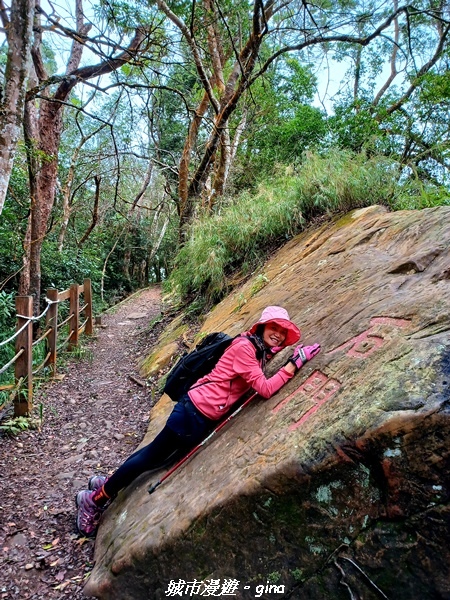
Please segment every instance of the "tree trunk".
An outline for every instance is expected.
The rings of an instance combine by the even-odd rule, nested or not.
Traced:
[[[41,255],[42,245],[46,235],[47,226],[54,201],[57,181],[57,161],[59,145],[62,131],[62,122],[61,105],[47,101],[43,101],[40,108],[39,121],[39,137],[38,150],[43,153],[44,159],[41,163],[36,180],[36,197],[30,211],[31,235],[30,260],[29,264],[30,274],[30,287],[29,294],[33,295],[35,315],[39,313],[41,284]]]
[[[94,178],[96,190],[95,192],[95,196],[91,222],[80,240],[77,245],[79,250],[84,243],[85,243],[96,226],[98,222],[99,214],[100,192],[101,179],[102,179],[99,175],[95,175]]]
[[[131,276],[130,272],[131,258],[131,249],[127,248],[124,253],[122,270],[123,274],[124,277],[131,286]]]
[[[130,211],[130,215],[138,205],[139,202],[145,193],[150,184],[153,171],[153,164],[151,160],[149,160],[147,170],[144,179],[143,183],[140,190],[134,199]]]
[[[39,166],[38,156],[35,145],[39,137],[37,126],[38,122],[37,108],[33,102],[26,102],[24,110],[24,135],[27,158],[29,186],[30,200],[30,214],[28,220],[24,243],[23,267],[20,275],[19,284],[19,295],[25,296],[29,294],[31,272],[30,268],[31,252],[32,226],[32,220],[31,216],[35,207],[37,195],[37,174]],[[30,76],[30,83],[33,84],[37,80],[33,69]]]
[[[202,205],[207,207],[210,212],[218,199],[224,194],[231,166],[235,158],[241,135],[244,130],[247,117],[245,112],[236,130],[233,140],[230,140],[229,127],[227,126],[220,144],[220,160],[216,160],[214,164],[214,176],[208,178],[207,182],[211,180],[210,185],[205,184],[204,199]]]
[[[188,184],[190,158],[194,140],[193,135],[197,136],[198,128],[193,132],[191,127],[180,165],[179,210],[179,240],[181,245],[185,242],[186,230],[192,220],[196,201],[200,197],[202,188],[214,165],[214,161],[222,155],[224,162],[221,167],[222,173],[219,178],[223,178],[226,171],[228,156],[217,151],[227,128],[229,119],[235,110],[239,101],[249,84],[250,77],[254,69],[266,28],[265,24],[272,14],[272,3],[268,2],[264,8],[261,2],[255,2],[252,23],[253,27],[248,39],[239,54],[224,86],[223,79],[222,66],[219,59],[221,46],[214,29],[208,29],[208,43],[215,67],[215,71],[212,77],[206,79],[204,67],[194,40],[186,27],[168,8],[162,0],[157,0],[157,4],[182,32],[191,48],[198,73],[205,89],[204,99],[213,108],[215,115],[212,129],[200,162]],[[217,84],[222,96],[219,104],[214,95],[213,88]],[[205,6],[211,8],[212,4],[205,2]]]
[[[63,215],[60,228],[57,247],[59,252],[62,252],[66,234],[70,218],[74,209],[74,197],[77,190],[89,180],[90,176],[89,173],[83,183],[78,186],[76,190],[73,190],[73,185],[75,174],[75,168],[81,150],[85,143],[89,140],[106,126],[106,124],[104,124],[96,130],[87,135],[83,135],[78,145],[75,149],[72,155],[67,177],[62,192],[62,205]],[[98,217],[98,199],[96,193],[96,203],[94,207],[94,215],[96,212]]]
[[[34,0],[12,0],[11,7],[11,20],[7,19],[3,4],[1,2],[1,17],[6,33],[8,48],[5,75],[5,86],[0,92],[0,215],[3,209],[22,123],[27,81],[30,65],[32,30],[35,4]]]
[[[193,148],[197,138],[200,125],[209,105],[209,100],[208,95],[205,91],[201,102],[196,111],[193,119],[190,125],[179,166],[179,181],[178,192],[179,196],[178,211],[181,220],[186,213],[191,214],[191,208],[188,204],[191,200],[188,193],[189,185],[189,169]],[[180,231],[183,229],[180,226]],[[180,242],[183,240],[180,237]]]

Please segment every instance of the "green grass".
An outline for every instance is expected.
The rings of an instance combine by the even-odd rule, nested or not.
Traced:
[[[218,301],[231,289],[230,277],[236,272],[247,275],[263,263],[269,252],[305,228],[317,217],[344,214],[351,210],[377,204],[385,205],[392,210],[419,208],[448,203],[448,195],[440,190],[426,190],[421,182],[409,178],[401,184],[397,164],[384,157],[368,157],[364,154],[356,154],[346,151],[332,150],[325,156],[308,153],[297,173],[292,167],[279,167],[276,175],[260,184],[256,192],[246,192],[224,201],[214,215],[202,216],[191,226],[186,243],[177,255],[174,268],[165,287],[183,302],[194,302],[198,312]]]

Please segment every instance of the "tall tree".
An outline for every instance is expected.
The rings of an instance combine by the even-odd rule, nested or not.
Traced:
[[[33,294],[35,310],[39,311],[41,280],[41,251],[55,198],[57,179],[58,153],[63,123],[62,115],[72,90],[77,84],[114,72],[125,64],[129,63],[144,55],[150,47],[152,39],[152,27],[136,27],[127,46],[123,46],[120,40],[115,40],[104,36],[99,46],[104,58],[100,63],[88,66],[79,67],[83,52],[87,45],[91,50],[96,48],[95,40],[89,40],[88,33],[93,25],[84,18],[82,0],[76,0],[75,5],[76,28],[70,29],[61,25],[58,18],[53,15],[44,15],[48,25],[72,39],[72,45],[64,75],[50,77],[46,71],[42,53],[42,33],[45,29],[40,22],[36,22],[32,55],[36,85],[27,93],[27,117],[25,121],[25,136],[29,153],[31,205],[25,249],[24,268],[21,273],[20,294]],[[37,3],[37,12],[38,18],[45,13]]]
[[[339,0],[335,2],[310,4],[301,0],[257,0],[253,2],[206,0],[195,3],[168,3],[163,0],[155,0],[157,6],[180,31],[183,41],[180,52],[189,53],[196,70],[197,83],[202,89],[201,99],[193,109],[182,155],[180,159],[177,198],[180,221],[180,239],[182,243],[186,227],[193,218],[196,204],[211,173],[216,177],[213,185],[221,190],[223,174],[230,155],[229,127],[252,86],[277,60],[282,54],[297,53],[309,62],[334,45],[349,49],[364,48],[384,40],[391,44],[391,65],[399,54],[411,56],[412,65],[422,64],[415,71],[408,90],[387,108],[389,112],[400,111],[420,80],[446,52],[448,47],[448,10],[446,1],[432,2],[421,0],[417,3],[398,6],[396,0],[390,5],[383,1],[373,0],[362,4]],[[421,33],[427,20],[428,32],[433,28],[438,32],[435,44],[417,44],[417,36]],[[392,75],[380,93],[379,100],[391,86],[393,79]]]
[[[25,96],[31,57],[31,45],[35,0],[11,0],[10,15],[2,0],[0,0],[0,16],[6,37],[7,45],[7,56],[3,82],[0,87],[0,215],[3,209],[16,149],[22,127]]]

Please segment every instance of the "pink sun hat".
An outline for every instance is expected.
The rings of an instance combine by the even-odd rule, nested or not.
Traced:
[[[299,341],[301,337],[301,333],[299,329],[290,319],[287,310],[279,306],[269,306],[264,309],[258,322],[257,322],[250,328],[249,333],[253,335],[259,325],[264,325],[268,323],[275,323],[287,330],[286,340],[285,338],[284,346],[289,346]]]

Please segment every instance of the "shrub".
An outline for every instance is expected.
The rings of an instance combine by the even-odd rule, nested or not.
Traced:
[[[330,150],[326,156],[309,152],[305,157],[297,174],[292,167],[279,167],[277,175],[260,184],[256,192],[246,192],[233,199],[228,199],[213,216],[205,215],[192,224],[186,243],[175,258],[175,268],[169,278],[167,287],[183,301],[200,296],[205,299],[199,306],[209,305],[221,299],[230,287],[230,274],[239,269],[244,275],[265,260],[269,251],[297,233],[318,216],[329,216],[376,204],[380,204],[397,209],[408,203],[408,208],[424,207],[423,198],[426,192],[418,193],[421,185],[402,182],[397,163],[385,157],[375,156],[368,158],[364,153],[358,154],[341,150]],[[444,202],[440,195],[440,204]]]

